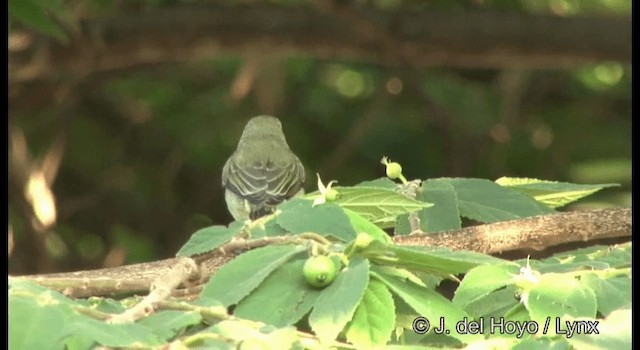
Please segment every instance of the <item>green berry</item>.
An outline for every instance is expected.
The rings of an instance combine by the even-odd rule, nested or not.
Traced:
[[[333,260],[327,256],[321,255],[309,257],[305,263],[303,269],[303,275],[309,284],[314,287],[324,287],[328,285],[333,281],[337,274],[337,267]]]
[[[339,196],[339,194],[337,190],[333,189],[329,189],[325,196],[326,200],[329,201],[335,201]]]
[[[391,179],[397,179],[401,177],[402,175],[402,168],[400,164],[396,162],[391,162],[386,164],[386,175]]]

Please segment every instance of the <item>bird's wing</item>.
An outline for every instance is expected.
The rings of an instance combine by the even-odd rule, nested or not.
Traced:
[[[268,187],[267,191],[268,201],[267,203],[274,205],[292,197],[300,191],[304,184],[305,177],[305,173],[303,165],[295,155],[291,154],[291,159],[287,162],[283,162],[280,166],[276,165],[269,161],[265,170],[267,179]]]
[[[260,163],[256,162],[247,167],[239,167],[232,156],[226,163],[223,169],[222,180],[223,186],[227,189],[246,199],[250,202],[256,204],[262,203],[266,201],[267,180],[264,171],[264,166]]]
[[[222,180],[224,187],[246,199],[250,202],[257,205],[275,205],[295,195],[303,186],[305,177],[304,168],[301,163],[295,155],[290,155],[294,158],[287,161],[257,161],[253,163],[248,167],[239,167],[235,162],[233,156],[228,160],[223,169]]]

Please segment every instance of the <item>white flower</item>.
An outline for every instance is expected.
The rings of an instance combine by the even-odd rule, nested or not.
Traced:
[[[332,184],[338,181],[333,180],[328,183],[326,187],[322,182],[320,177],[317,172],[318,184],[318,189],[320,193],[318,197],[314,199],[313,206],[319,205],[324,203],[327,201],[332,201],[336,199],[338,195],[337,191],[331,188]]]

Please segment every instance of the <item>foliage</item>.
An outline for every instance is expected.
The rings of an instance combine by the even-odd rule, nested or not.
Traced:
[[[62,22],[72,27],[77,27],[77,20],[72,17],[67,7],[62,0],[49,0],[45,1],[39,0],[12,0],[8,2],[9,4],[9,12],[12,18],[25,25],[53,37],[59,41],[64,43],[68,42],[68,36],[64,29],[59,23]],[[51,18],[54,17],[57,21]]]
[[[609,247],[598,246],[566,252],[541,260],[508,261],[479,253],[424,247],[402,247],[379,235],[379,226],[387,226],[389,217],[397,217],[411,212],[436,210],[441,204],[459,209],[456,215],[468,215],[486,223],[553,212],[550,208],[536,201],[551,197],[565,204],[610,185],[594,185],[584,188],[574,184],[553,183],[532,179],[499,180],[505,187],[485,180],[448,178],[424,181],[415,200],[403,201],[392,196],[385,180],[369,182],[364,186],[336,188],[339,200],[313,206],[312,200],[318,193],[282,204],[276,213],[257,221],[205,228],[195,233],[178,255],[186,256],[216,249],[242,230],[265,236],[292,235],[289,243],[262,247],[241,254],[218,271],[205,286],[198,299],[191,302],[166,301],[158,305],[160,310],[132,324],[110,324],[95,318],[121,312],[138,299],[133,297],[118,300],[106,299],[72,300],[54,291],[20,280],[10,279],[9,298],[9,330],[10,348],[83,349],[95,346],[141,348],[160,348],[170,343],[183,349],[212,348],[252,348],[281,349],[322,348],[341,344],[345,347],[368,348],[387,346],[397,349],[427,347],[494,346],[516,348],[564,348],[601,345],[612,342],[625,349],[631,345],[631,243]],[[319,253],[335,258],[340,270],[334,281],[323,289],[307,284],[302,272],[305,259]],[[460,283],[450,301],[435,289],[445,279]],[[422,196],[434,188],[434,184],[445,184],[451,196]],[[534,184],[535,192],[511,187],[519,183]],[[301,239],[311,231],[323,239]],[[295,216],[305,223],[303,228],[293,224]],[[358,235],[336,233],[346,227]],[[412,205],[431,197],[430,205]],[[429,220],[437,221],[439,217],[426,215]],[[231,315],[222,306],[234,308]]]
[[[104,60],[101,36],[110,36],[99,23],[135,19],[137,14],[161,8],[201,5],[200,1],[172,0],[113,1],[9,0],[9,43],[10,55],[9,124],[24,133],[26,152],[35,161],[44,160],[60,135],[65,146],[50,187],[58,214],[54,228],[45,234],[30,232],[33,216],[21,202],[23,183],[10,182],[9,220],[14,246],[9,264],[11,274],[87,269],[155,259],[172,255],[196,228],[230,221],[220,186],[220,169],[235,146],[245,120],[257,114],[270,113],[281,118],[290,145],[303,161],[310,180],[316,172],[329,173],[343,185],[381,175],[381,168],[373,166],[382,153],[403,162],[406,176],[498,178],[504,176],[528,176],[582,184],[618,182],[621,187],[594,195],[574,206],[629,206],[631,182],[631,69],[623,63],[599,61],[569,69],[547,70],[512,68],[473,69],[446,67],[415,69],[393,61],[385,67],[338,57],[311,58],[287,53],[265,57],[248,42],[247,54],[221,55],[184,62],[185,54],[177,50],[174,57],[148,56],[153,63],[140,66],[128,61],[130,52],[119,52],[116,62]],[[630,0],[539,0],[448,1],[377,0],[353,2],[353,6],[374,7],[383,11],[428,10],[458,12],[490,11],[563,16],[630,16]],[[74,44],[76,29],[89,36],[82,55],[116,68],[104,71],[84,71],[79,62],[67,62],[65,66],[80,66],[80,74],[50,71],[48,47],[51,41]],[[421,217],[425,230],[435,231],[458,225],[457,208],[442,207],[419,214],[449,218],[441,221]],[[23,83],[14,80],[14,64],[22,61],[30,64],[15,68],[25,74],[51,73],[52,78]],[[452,199],[446,183],[434,183],[430,195]],[[300,1],[271,1],[275,5],[314,7],[318,2]],[[260,55],[257,63],[252,61],[254,51]],[[165,40],[160,34],[147,40]]]
[[[243,53],[186,60],[184,51],[162,58],[142,46],[119,52],[115,61],[103,60],[102,39],[115,34],[102,29],[102,20],[121,22],[156,8],[202,5],[192,0],[103,1],[9,0],[9,237],[10,275],[103,267],[150,260],[171,255],[188,256],[208,251],[247,231],[251,238],[290,236],[291,244],[256,249],[241,255],[211,280],[197,302],[164,301],[157,311],[133,324],[110,324],[99,320],[130,308],[139,298],[73,300],[56,292],[14,278],[9,279],[9,349],[80,349],[96,347],[162,348],[172,341],[171,348],[318,348],[316,334],[325,344],[336,339],[363,349],[386,343],[385,348],[459,347],[465,344],[478,348],[630,348],[630,243],[611,247],[596,246],[562,253],[547,259],[511,262],[476,253],[394,246],[384,230],[393,227],[397,235],[411,232],[409,213],[416,213],[422,232],[461,228],[467,221],[494,222],[552,212],[561,207],[631,206],[631,67],[623,63],[602,61],[560,69],[532,69],[515,66],[486,68],[436,67],[418,69],[392,59],[384,66],[337,57],[304,57],[282,52],[269,57],[249,41]],[[278,214],[253,226],[237,222],[223,226],[229,219],[220,187],[220,169],[235,147],[246,118],[265,112],[281,117],[289,143],[306,166],[308,180],[317,172],[330,175],[344,185],[381,175],[383,169],[374,166],[382,153],[403,162],[406,175],[427,177],[413,199],[397,194],[395,183],[385,178],[332,189],[341,192],[335,199],[321,192],[282,205]],[[389,11],[511,12],[516,14],[587,17],[631,16],[631,0],[523,0],[455,1],[371,0],[351,4]],[[47,170],[51,199],[59,214],[53,227],[39,232],[29,204],[24,202],[24,187],[13,171]],[[89,36],[82,53],[107,70],[85,71],[80,63],[67,60],[80,74],[50,71],[50,41],[68,47],[80,30]],[[301,276],[305,259],[314,254],[326,254],[343,266],[335,281],[324,289],[311,288]],[[427,319],[434,328],[443,316],[450,335],[418,334]],[[597,321],[600,335],[563,333],[574,319],[586,331]],[[490,317],[505,319],[510,334],[491,333]],[[313,7],[323,2],[274,0],[272,4]],[[304,232],[314,232],[330,242],[300,243]],[[458,287],[451,301],[436,290],[449,282]],[[149,58],[153,63],[138,65],[127,60],[134,51]],[[548,319],[548,333],[534,337],[528,333],[535,324],[543,331]],[[45,77],[24,82],[14,78],[40,73]],[[615,181],[622,186],[596,193]],[[558,179],[552,182],[519,176]],[[322,195],[325,204],[313,204]],[[232,317],[222,305],[231,305]],[[368,28],[353,20],[353,27]],[[159,35],[145,40],[165,40]]]

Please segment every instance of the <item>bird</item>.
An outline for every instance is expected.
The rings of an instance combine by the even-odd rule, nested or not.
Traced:
[[[236,221],[254,220],[274,212],[276,206],[287,199],[304,194],[305,169],[298,157],[291,151],[285,137],[280,120],[276,117],[265,115],[260,115],[250,119],[246,125],[241,136],[236,149],[225,163],[222,172],[222,185],[225,191],[225,200],[229,211]]]

